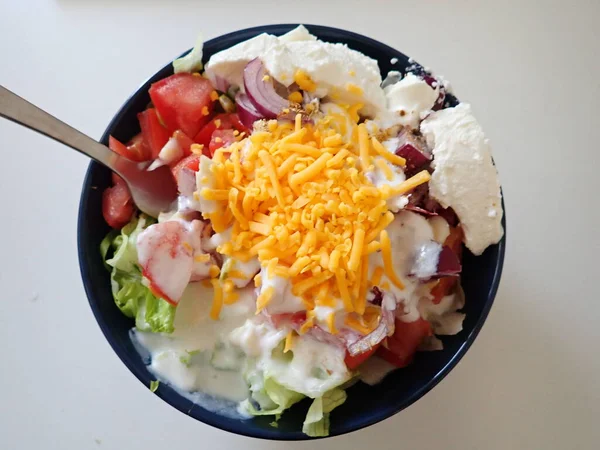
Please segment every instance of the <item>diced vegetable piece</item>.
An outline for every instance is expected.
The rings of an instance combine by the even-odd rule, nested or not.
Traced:
[[[173,136],[178,142],[183,152],[184,157],[190,156],[191,152],[191,145],[195,142],[181,130],[176,130],[173,134]]]
[[[189,136],[195,136],[204,124],[208,121],[214,105],[211,94],[214,90],[209,80],[195,74],[185,73],[178,73],[152,84],[149,92],[153,103],[160,117],[168,129],[173,132],[179,129]]]
[[[414,355],[424,338],[432,334],[431,327],[428,321],[421,318],[413,322],[404,322],[398,319],[395,320],[395,330],[393,335],[388,337],[384,345],[379,348],[377,354],[390,363],[400,368],[408,365],[412,360]]]
[[[108,225],[116,229],[120,229],[130,221],[134,213],[134,206],[131,196],[125,182],[115,184],[114,186],[108,188],[103,192],[102,201],[102,208],[103,216]]]
[[[442,299],[452,291],[457,281],[457,277],[451,276],[441,278],[431,291],[433,298],[432,302],[435,304],[439,304]],[[450,233],[444,243],[444,247],[448,247],[460,261],[462,254],[462,243],[463,233],[461,227],[452,227]]]
[[[192,154],[184,158],[180,161],[172,168],[172,172],[174,177],[179,185],[179,174],[182,169],[187,169],[195,172],[199,171],[200,155],[196,155]]]
[[[150,152],[145,143],[141,133],[137,135],[126,145],[121,142],[112,136],[109,136],[109,148],[120,155],[133,161],[140,162],[150,160],[151,158]]]
[[[194,141],[207,147],[209,146],[213,133],[217,130],[223,130],[234,129],[241,133],[242,132],[247,131],[247,129],[241,122],[237,114],[235,113],[227,113],[223,114],[218,114],[197,133],[194,138]]]
[[[229,129],[223,130],[219,129],[214,131],[209,144],[209,151],[212,158],[216,150],[222,147],[227,147],[233,143],[237,140],[233,130]]]
[[[354,370],[364,362],[371,356],[375,353],[375,351],[379,348],[380,344],[375,344],[377,345],[373,347],[367,351],[354,356],[350,355],[347,351],[345,358],[345,363],[349,370]]]
[[[399,135],[399,145],[395,153],[400,156],[406,159],[406,167],[405,171],[410,174],[415,172],[430,162],[432,158],[430,153],[422,139],[416,136],[408,129],[404,129]]]
[[[138,114],[138,118],[140,125],[142,135],[147,147],[150,149],[152,159],[156,159],[164,145],[166,144],[169,139],[170,135],[169,131],[161,124],[154,108],[150,108]]]

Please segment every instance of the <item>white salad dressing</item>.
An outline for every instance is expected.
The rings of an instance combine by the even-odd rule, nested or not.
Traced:
[[[419,247],[433,240],[433,231],[427,219],[421,215],[404,210],[397,214],[392,222],[387,228],[391,243],[393,264],[395,272],[401,279],[404,285],[404,289],[400,289],[391,282],[385,274],[382,276],[380,285],[387,282],[390,287],[389,291],[393,294],[398,302],[398,315],[400,319],[406,322],[416,321],[420,316],[418,306],[420,299],[428,295],[428,290],[425,285],[418,280],[408,276],[411,272]],[[369,256],[369,279],[372,279],[375,267],[384,267],[382,252],[375,252]]]
[[[262,294],[269,288],[273,288],[273,292],[272,299],[265,309],[271,314],[293,313],[299,311],[304,311],[306,308],[301,298],[296,296],[292,292],[292,286],[289,280],[273,274],[269,274],[266,268],[262,267],[260,271],[261,277],[261,285],[258,294]]]
[[[240,298],[235,304],[226,306],[221,312],[220,319],[214,322],[209,316],[214,291],[200,283],[193,283],[188,286],[177,308],[174,323],[175,331],[171,334],[162,334],[133,331],[132,338],[149,352],[151,360],[149,368],[159,379],[184,392],[201,392],[235,402],[239,402],[247,397],[248,389],[241,373],[244,358],[242,353],[231,344],[230,335],[233,330],[242,325],[246,319],[254,315],[255,307],[255,298],[252,287],[238,290]]]
[[[252,358],[247,369],[249,378],[254,378],[252,372],[259,372],[261,379],[268,378],[273,378],[281,385],[293,391],[301,393],[309,397],[314,398],[350,379],[351,375],[344,362],[345,354],[345,348],[328,344],[314,339],[306,334],[293,337],[291,351],[284,353],[277,350],[288,331],[284,329],[277,329],[261,317],[257,317],[247,320],[243,326],[232,333],[231,340],[242,348],[246,354]]]

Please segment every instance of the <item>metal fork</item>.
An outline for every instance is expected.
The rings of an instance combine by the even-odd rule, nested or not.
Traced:
[[[176,184],[167,165],[151,171],[146,170],[151,162],[138,163],[121,156],[86,135],[32,104],[0,85],[0,116],[38,132],[70,147],[104,165],[122,177],[128,186],[135,204],[143,212],[156,218],[160,212],[168,210],[176,198],[177,194]]]

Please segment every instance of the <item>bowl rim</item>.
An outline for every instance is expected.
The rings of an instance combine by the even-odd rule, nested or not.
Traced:
[[[460,361],[474,342],[486,321],[495,299],[500,283],[505,256],[506,244],[506,211],[503,192],[502,199],[504,233],[501,240],[496,244],[498,252],[486,302],[477,321],[470,332],[446,364],[423,386],[415,391],[405,400],[370,415],[358,425],[337,433],[333,433],[326,437],[339,436],[357,431],[387,419],[410,406],[438,385]],[[101,165],[91,160],[85,175],[79,204],[77,224],[77,242],[80,271],[85,292],[93,314],[104,336],[118,357],[138,380],[146,386],[144,373],[137,369],[138,361],[134,361],[127,353],[122,351],[113,337],[110,324],[105,322],[95,301],[96,296],[90,271],[84,252],[85,219],[88,208],[87,199],[94,171]],[[326,438],[312,438],[300,432],[279,432],[274,428],[271,433],[264,430],[250,429],[241,425],[230,425],[235,422],[214,419],[222,416],[217,413],[211,413],[201,419],[187,410],[176,405],[159,389],[154,394],[159,396],[164,402],[190,417],[213,427],[238,435],[268,440],[288,441],[295,440],[310,440]],[[281,34],[301,25],[297,23],[286,23],[256,26],[230,32],[206,41],[204,45],[242,36],[244,40],[261,33]],[[158,73],[168,68],[173,63],[170,61],[139,85],[120,107],[107,126],[99,141],[106,145],[110,133],[122,119],[129,105]],[[356,40],[375,46],[386,52],[403,53],[386,44],[355,32],[329,26],[306,24],[301,24],[317,34],[321,31],[337,33]],[[191,49],[181,54],[187,54]]]

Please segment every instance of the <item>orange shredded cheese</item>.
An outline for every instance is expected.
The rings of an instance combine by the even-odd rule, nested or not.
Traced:
[[[400,289],[404,289],[404,285],[397,276],[394,270],[393,266],[391,248],[391,243],[387,231],[382,230],[380,235],[380,239],[383,259],[384,265],[384,271],[386,275],[393,284]]]
[[[213,300],[211,308],[209,315],[214,320],[218,320],[223,303],[223,293],[221,285],[218,279],[213,279],[211,281],[214,292]]]
[[[377,280],[377,269],[369,281],[368,255],[381,250],[388,263],[378,270],[396,285],[402,284],[391,268],[391,250],[381,234],[394,218],[386,203],[388,196],[402,186],[416,186],[423,178],[410,179],[398,186],[377,188],[367,179],[366,172],[374,161],[378,166],[387,161],[378,156],[380,143],[372,139],[365,125],[359,123],[358,111],[362,105],[345,106],[351,118],[344,114],[330,114],[311,123],[304,123],[299,114],[293,123],[271,120],[247,137],[240,136],[239,141],[217,150],[209,164],[215,184],[208,185],[208,176],[194,196],[214,201],[214,211],[205,215],[217,233],[232,228],[232,240],[217,247],[220,253],[245,261],[257,258],[267,274],[254,276],[255,287],[263,287],[264,277],[278,276],[289,280],[294,294],[302,299],[307,310],[307,320],[301,328],[306,331],[315,324],[312,310],[316,305],[332,307],[341,299],[345,312],[361,317],[367,308],[366,297],[368,284]],[[268,306],[274,294],[274,287],[263,289],[256,302],[257,313]],[[237,301],[227,279],[220,287],[221,305]],[[295,77],[308,89],[312,80],[299,73]],[[219,275],[219,268],[214,266],[209,270],[213,282]],[[231,278],[244,278],[244,274],[234,270],[227,275]],[[326,321],[330,330],[336,329],[333,316]]]
[[[312,92],[316,89],[316,85],[307,73],[301,70],[297,70],[294,76],[294,80],[297,84],[300,89],[305,91]]]

